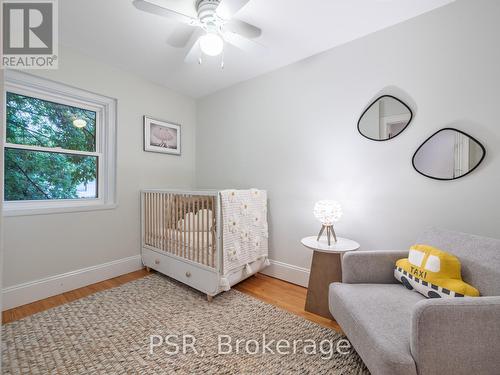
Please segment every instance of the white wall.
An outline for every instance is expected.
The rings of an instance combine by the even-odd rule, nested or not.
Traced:
[[[5,217],[5,228],[4,287],[10,286],[93,266],[139,254],[140,248],[139,192],[140,188],[191,187],[194,181],[195,151],[195,100],[172,92],[160,86],[149,83],[125,72],[97,62],[62,46],[58,71],[29,71],[50,79],[118,99],[117,184],[118,208],[111,210],[75,213],[13,217]],[[182,124],[182,157],[176,156],[143,152],[142,118],[144,114]]]
[[[254,186],[269,190],[270,250],[272,259],[302,267],[310,267],[310,253],[299,244],[301,237],[315,234],[319,228],[312,215],[313,204],[317,199],[334,198],[343,204],[344,216],[337,226],[338,234],[360,241],[362,249],[407,248],[425,227],[432,225],[500,238],[500,122],[498,104],[500,100],[500,2],[495,0],[462,0],[414,19],[201,99],[198,104],[197,139],[197,185],[201,188],[245,187]],[[413,170],[410,159],[418,146],[440,127],[455,126],[469,133],[485,144],[488,154],[482,165],[471,175],[453,182],[444,182],[427,179]],[[382,93],[393,94],[409,104],[415,115],[411,125],[395,139],[385,142],[374,142],[359,136],[356,126],[359,115],[373,99]]]

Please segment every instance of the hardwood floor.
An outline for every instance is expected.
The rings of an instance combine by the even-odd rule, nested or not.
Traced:
[[[312,313],[305,311],[304,308],[307,292],[306,288],[278,279],[261,274],[257,274],[234,286],[234,289],[250,295],[267,303],[274,305],[325,327],[333,329],[341,332],[339,325],[334,321]]]
[[[45,310],[64,304],[100,291],[112,288],[145,276],[149,274],[145,269],[144,269],[123,275],[97,283],[93,284],[74,290],[57,295],[8,310],[2,312],[2,323],[8,323]]]
[[[233,287],[237,290],[252,296],[265,302],[271,304],[323,326],[341,332],[340,328],[336,322],[314,314],[305,311],[304,306],[306,297],[307,289],[284,281],[260,274],[257,274]],[[71,291],[28,304],[4,311],[2,314],[2,322],[7,323],[18,320],[30,315],[64,304],[100,291],[119,286],[123,284],[140,278],[150,274],[144,269]]]

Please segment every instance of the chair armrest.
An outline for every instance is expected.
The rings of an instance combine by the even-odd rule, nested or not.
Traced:
[[[376,251],[358,251],[348,252],[343,256],[342,263],[342,281],[345,283],[377,283],[385,284],[398,282],[394,276],[394,270],[395,262],[399,259],[408,257],[408,250],[403,251],[397,250],[380,250]]]
[[[462,298],[451,298],[425,300],[418,302],[413,310],[410,347],[420,375],[438,374],[442,375],[473,374],[491,374],[498,373],[500,366],[499,350],[500,346],[500,297],[466,297]]]

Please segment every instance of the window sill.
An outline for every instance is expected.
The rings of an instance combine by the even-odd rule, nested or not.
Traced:
[[[2,213],[4,217],[19,216],[46,215],[51,214],[72,213],[79,212],[83,212],[107,210],[114,209],[118,206],[116,203],[98,204],[90,204],[86,202],[78,204],[67,206],[58,206],[50,207],[49,205],[34,207],[9,207],[8,203],[4,205]]]

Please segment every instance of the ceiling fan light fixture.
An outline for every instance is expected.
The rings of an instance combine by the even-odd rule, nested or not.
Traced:
[[[209,56],[217,56],[221,54],[223,50],[224,46],[224,42],[222,38],[216,33],[210,32],[200,37],[200,47],[203,53]]]

